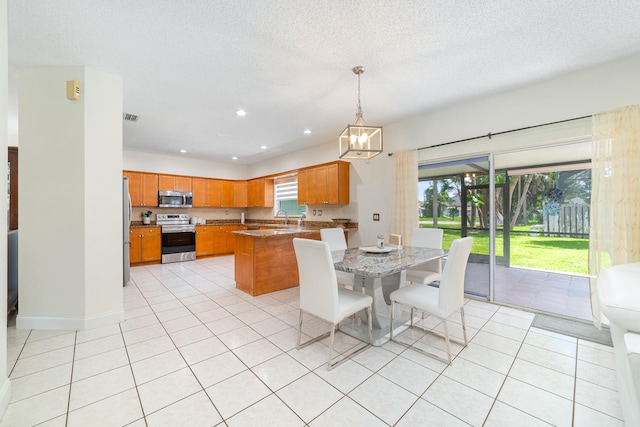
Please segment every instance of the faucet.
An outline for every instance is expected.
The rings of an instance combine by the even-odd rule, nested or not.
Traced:
[[[285,225],[288,225],[288,214],[286,210],[285,209],[281,209],[276,213],[276,217],[280,215],[281,212],[284,212],[285,216]]]

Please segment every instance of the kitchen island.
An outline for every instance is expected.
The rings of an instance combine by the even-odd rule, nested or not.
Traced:
[[[236,288],[254,296],[298,286],[299,279],[296,259],[292,241],[296,237],[320,240],[320,234],[319,229],[309,229],[302,227],[234,231],[235,239],[235,274]]]

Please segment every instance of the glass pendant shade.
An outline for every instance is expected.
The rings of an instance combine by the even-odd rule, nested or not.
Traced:
[[[358,76],[358,100],[355,124],[346,127],[339,137],[339,157],[345,159],[370,159],[381,153],[383,149],[383,143],[382,126],[370,126],[364,122],[362,116],[362,110],[360,102],[360,76],[364,71],[364,67],[358,66],[353,68],[353,72]]]
[[[347,126],[339,137],[339,150],[340,158],[349,159],[363,159],[367,160],[372,158],[381,153],[383,149],[382,127],[355,123],[357,124]]]

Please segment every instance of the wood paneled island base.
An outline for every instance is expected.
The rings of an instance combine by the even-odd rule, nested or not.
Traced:
[[[275,230],[235,231],[235,274],[236,288],[254,296],[289,288],[299,286],[299,279],[296,259],[292,241],[296,237],[320,240],[319,230],[288,229],[288,230]]]

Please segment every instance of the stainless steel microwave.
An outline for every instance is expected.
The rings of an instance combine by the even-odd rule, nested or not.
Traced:
[[[181,208],[192,208],[192,192],[161,191],[158,191],[158,207]]]

